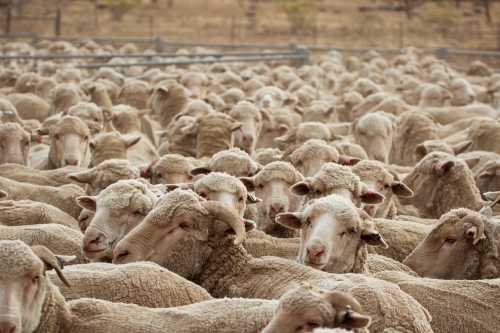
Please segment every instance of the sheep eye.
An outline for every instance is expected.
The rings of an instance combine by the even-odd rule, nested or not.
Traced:
[[[142,214],[141,210],[137,210],[132,214],[137,215],[141,215]]]
[[[457,239],[453,238],[450,237],[446,239],[446,242],[453,244],[456,240]]]
[[[306,324],[312,328],[316,328],[319,327],[319,324],[315,322],[308,322],[310,323]]]
[[[310,219],[308,217],[306,221],[308,227],[312,227],[312,224]]]
[[[35,284],[37,283],[39,279],[39,275],[37,275],[32,279],[32,283]]]
[[[189,227],[189,225],[185,223],[182,223],[178,226],[183,229],[188,229]]]
[[[317,190],[314,192],[318,195],[321,195],[323,193],[319,190]]]
[[[238,200],[241,202],[242,201],[244,201],[244,197],[240,197]]]
[[[383,186],[386,188],[391,187],[389,186],[391,185],[387,184]]]
[[[298,166],[302,166],[303,164],[303,163],[300,159],[297,163]]]
[[[56,140],[59,140],[59,135],[58,134],[54,134],[56,135],[54,136]]]
[[[340,236],[342,237],[347,235],[347,232],[345,231],[341,233]]]
[[[275,130],[272,128],[270,128],[266,130],[266,133],[271,133]]]
[[[94,117],[94,121],[97,122],[100,120],[96,117],[95,119]]]
[[[209,200],[207,196],[203,193],[198,194],[201,196],[199,197],[205,198],[203,199]]]
[[[158,178],[162,178],[162,174],[156,174],[157,179]]]
[[[349,231],[349,233],[355,233],[356,232],[355,228],[351,228]]]
[[[89,137],[87,136],[85,136],[84,140],[87,141],[88,141]]]

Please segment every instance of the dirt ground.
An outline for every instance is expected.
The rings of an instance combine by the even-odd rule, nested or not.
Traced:
[[[160,34],[164,40],[187,41],[205,41],[233,43],[272,43],[285,44],[295,40],[298,44],[373,47],[402,47],[411,45],[423,48],[436,48],[441,45],[453,49],[500,50],[500,2],[492,2],[491,7],[492,24],[487,24],[483,10],[474,11],[471,1],[461,1],[461,7],[456,9],[454,0],[442,0],[442,5],[430,3],[418,8],[414,20],[408,21],[403,11],[376,10],[391,1],[375,0],[313,0],[317,10],[309,25],[293,35],[287,17],[274,1],[224,0],[156,0],[156,4],[149,0],[142,0],[142,4],[125,14],[121,21],[113,21],[109,9],[96,6],[92,1],[62,1],[33,0],[19,13],[14,13],[11,32],[27,32],[34,31],[46,35],[55,35],[55,12],[59,3],[61,11],[61,35],[78,36],[100,36],[149,38]],[[465,66],[473,58],[460,56],[449,59],[455,64]],[[480,58],[493,67],[500,68],[500,58]],[[0,19],[0,28],[5,26],[5,14]],[[361,6],[372,10],[360,10]],[[152,47],[145,44],[143,48]]]

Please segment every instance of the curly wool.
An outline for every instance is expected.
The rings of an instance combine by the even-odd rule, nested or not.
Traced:
[[[102,113],[102,111],[95,103],[79,102],[77,104],[69,108],[67,114],[73,116],[90,120],[94,120],[93,118],[97,115],[98,115],[100,119],[99,123],[102,123],[103,118]]]
[[[148,215],[148,222],[160,226],[168,225],[173,218],[177,216],[181,216],[187,214],[195,214],[196,217],[201,220],[205,216],[210,213],[198,203],[206,200],[200,197],[194,192],[189,190],[175,189],[175,190],[167,193],[157,200],[152,210]],[[165,206],[170,208],[167,210],[161,208]]]
[[[194,168],[194,166],[189,159],[179,154],[168,154],[161,157],[153,166],[153,170],[163,169],[167,173],[185,173],[187,174],[190,170]]]
[[[355,207],[352,202],[348,199],[336,194],[333,194],[328,196],[317,199],[315,199],[312,203],[307,205],[303,210],[303,214],[308,215],[309,210],[313,209],[317,215],[324,213],[332,213],[337,216],[342,220],[346,220],[350,219],[354,216],[357,216],[358,214]]]
[[[318,178],[324,183],[326,191],[335,188],[346,188],[353,192],[360,192],[355,194],[359,196],[361,191],[360,185],[361,181],[359,177],[352,172],[351,168],[347,166],[343,166],[335,163],[325,163],[319,173],[314,176]]]
[[[297,155],[300,153],[302,153],[312,159],[320,159],[325,160],[333,153],[335,161],[338,161],[339,155],[338,150],[334,147],[327,144],[326,141],[319,139],[311,139],[306,141],[303,145],[292,153],[292,160],[295,160]]]
[[[256,173],[258,169],[257,163],[253,161],[247,153],[239,148],[235,147],[228,150],[222,151],[214,154],[210,162],[210,170],[213,172],[224,172],[237,177],[246,176],[250,176]]]
[[[241,118],[242,117],[247,117],[251,116],[253,117],[257,117],[260,121],[262,118],[261,114],[259,110],[253,103],[246,101],[240,101],[234,106],[228,114],[233,117],[237,119]]]
[[[0,261],[2,264],[0,267],[0,278],[6,278],[16,276],[23,276],[28,274],[33,269],[33,261],[39,261],[38,257],[33,252],[25,243],[19,240],[9,241],[4,241],[0,240]]]
[[[255,182],[258,183],[264,182],[268,182],[274,179],[280,179],[288,183],[293,184],[303,180],[303,176],[297,171],[295,169],[291,163],[278,161],[277,162],[273,162],[265,166],[263,170],[258,173],[255,177]]]
[[[122,211],[131,206],[131,202],[137,202],[137,197],[144,198],[144,196],[150,199],[150,203],[151,207],[156,201],[157,197],[149,188],[147,181],[143,179],[137,179],[135,180],[121,180],[109,186],[98,195],[98,201],[103,202],[106,206],[110,205],[113,210],[118,211]]]
[[[207,186],[210,190],[218,192],[224,192],[235,193],[240,192],[247,193],[246,188],[242,182],[234,177],[226,173],[218,172],[212,172],[198,180],[194,184],[194,191],[198,193],[198,189],[202,186]]]
[[[7,122],[9,123],[1,124],[0,127],[0,141],[2,142],[6,140],[12,141],[17,139],[17,140],[21,141],[26,133],[27,135],[27,132],[17,123]]]

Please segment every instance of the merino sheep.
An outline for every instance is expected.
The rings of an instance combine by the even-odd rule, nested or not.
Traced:
[[[421,109],[421,111],[424,111],[432,116],[439,124],[443,125],[447,125],[452,123],[461,119],[472,117],[488,117],[494,119],[498,117],[499,113],[496,109],[489,105],[480,103],[471,104],[469,105],[452,107],[454,106],[446,107],[429,107]]]
[[[357,143],[363,148],[368,155],[369,159],[376,160],[386,163],[388,163],[389,157],[391,150],[393,137],[395,129],[393,124],[390,119],[380,114],[375,114],[371,113],[363,116],[353,123],[353,133]]]
[[[490,207],[486,206],[478,213],[465,208],[454,209],[442,216],[437,224],[432,227],[424,239],[403,262],[411,268],[422,277],[457,280],[462,279],[471,280],[500,278],[499,242],[500,236],[500,227],[498,223],[492,220],[492,211]]]
[[[53,114],[49,112],[49,104],[45,100],[40,97],[36,95],[31,93],[21,94],[16,93],[14,94],[10,94],[4,97],[7,101],[8,99],[16,109],[19,115],[23,119],[35,119],[42,122],[51,114]]]
[[[258,107],[264,108],[268,108],[272,109],[281,108],[294,102],[294,100],[287,96],[285,92],[284,92],[279,88],[275,86],[266,86],[261,88],[255,92],[253,96],[255,103]]]
[[[150,95],[149,91],[150,87],[148,83],[140,80],[131,80],[126,82],[124,86],[120,90],[117,97],[117,104],[124,104],[129,105],[139,110],[146,109],[148,100]]]
[[[164,155],[168,153],[173,154],[178,154],[187,157],[196,157],[197,153],[197,133],[184,133],[182,129],[196,122],[196,118],[188,116],[181,116],[165,131],[165,142],[162,143],[158,149],[160,155]]]
[[[472,124],[468,129],[468,133],[467,140],[472,140],[473,142],[470,149],[473,151],[476,150],[488,151],[500,154],[500,147],[497,146],[500,144],[500,123],[492,121],[480,121]]]
[[[463,141],[458,143],[454,145],[448,145],[445,141],[441,140],[427,140],[417,145],[414,149],[414,153],[417,161],[418,162],[425,156],[434,151],[439,151],[447,153],[451,155],[457,155],[468,150],[473,144],[472,140]]]
[[[85,169],[73,166],[69,166],[52,170],[38,170],[16,164],[5,164],[0,166],[0,176],[16,181],[37,185],[57,187],[68,184],[73,184],[80,185],[80,184],[66,178],[68,174],[76,172],[84,171]]]
[[[37,73],[22,73],[18,78],[15,85],[14,86],[13,92],[22,94],[29,93],[34,93],[35,87],[38,82],[41,78]]]
[[[12,163],[29,166],[28,152],[29,152],[31,138],[31,134],[24,129],[17,123],[0,124],[0,164]]]
[[[283,153],[282,151],[277,148],[260,148],[256,150],[256,153],[254,157],[253,156],[254,161],[264,166],[272,162],[278,161]]]
[[[113,159],[127,159],[127,150],[131,147],[135,145],[141,140],[141,136],[137,135],[122,135],[118,132],[114,131],[112,132],[102,133],[91,140],[89,144],[91,155],[92,165],[96,166],[106,160]]]
[[[191,191],[176,190],[161,197],[153,209],[143,222],[116,245],[113,262],[121,264],[141,260],[151,260],[202,286],[215,297],[257,297],[265,299],[275,299],[280,297],[287,291],[293,288],[294,282],[310,282],[322,289],[342,291],[354,296],[373,321],[371,328],[371,332],[380,332],[397,327],[411,332],[432,332],[429,324],[430,318],[426,310],[410,297],[396,288],[392,284],[361,275],[336,275],[312,269],[284,259],[269,257],[255,259],[248,255],[241,245],[245,237],[245,231],[256,226],[248,220],[245,225],[239,216],[230,208],[219,202],[206,201]],[[163,244],[168,244],[168,250],[164,249]],[[230,235],[236,232],[236,238]]]
[[[172,184],[185,183],[190,180],[190,171],[199,163],[193,158],[188,158],[178,154],[166,154],[157,161],[154,162],[146,168],[141,169],[141,177],[151,178],[151,184]]]
[[[363,116],[370,110],[387,98],[388,94],[384,92],[379,92],[370,95],[365,99],[355,105],[353,105],[351,109],[349,115],[349,119],[345,121],[354,120]]]
[[[67,115],[75,116],[85,121],[91,121],[98,124],[103,128],[104,128],[106,124],[112,120],[113,116],[112,110],[107,108],[99,108],[95,103],[80,102],[75,105],[70,107],[67,111]]]
[[[452,80],[450,84],[450,89],[453,96],[451,100],[451,106],[461,106],[473,103],[476,99],[476,94],[472,89],[471,85],[465,78],[457,77]]]
[[[422,108],[425,107],[442,107],[446,105],[452,99],[453,95],[446,89],[436,84],[429,84],[424,86],[420,94],[420,100],[418,106]]]
[[[305,142],[310,139],[318,139],[326,141],[330,141],[332,138],[332,134],[328,126],[322,123],[316,122],[305,122],[294,128],[290,130],[285,134],[281,136],[274,139],[275,142],[285,144],[301,144]]]
[[[465,207],[476,211],[489,203],[482,200],[471,171],[466,163],[460,159],[451,155],[440,152],[434,152],[424,157],[414,168],[414,170],[402,181],[416,194],[412,197],[398,199],[403,205],[412,204],[418,209],[420,217],[429,218],[437,218],[455,208]]]
[[[153,90],[153,91],[148,100],[148,105],[152,108],[152,112],[160,117],[160,123],[163,128],[166,128],[177,113],[178,114],[188,104],[188,97],[185,88],[174,80],[165,80],[157,83]]]
[[[224,172],[236,177],[251,177],[258,173],[262,169],[262,165],[252,160],[247,152],[235,147],[227,150],[221,151],[213,155],[209,163],[197,167],[190,170],[189,173],[193,176],[200,174],[207,174],[211,172]]]
[[[86,98],[82,98],[82,93],[79,87],[73,84],[59,84],[50,91],[48,98],[50,101],[49,115],[54,115],[60,112],[64,112],[74,105],[78,104],[80,102],[87,102]]]
[[[254,154],[256,144],[261,132],[263,116],[267,116],[269,121],[269,116],[266,111],[261,111],[252,103],[245,101],[241,101],[236,104],[227,114],[243,124],[240,131],[236,132],[234,145],[245,151],[250,155]]]

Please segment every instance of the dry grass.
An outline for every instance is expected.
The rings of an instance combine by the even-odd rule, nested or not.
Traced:
[[[319,45],[394,47],[413,45],[419,47],[433,48],[444,45],[450,48],[492,50],[500,50],[500,4],[495,2],[491,6],[491,12],[494,22],[488,26],[483,13],[474,13],[471,2],[462,2],[461,8],[455,8],[451,0],[443,0],[444,5],[439,6],[434,2],[419,8],[413,21],[408,21],[403,12],[389,11],[358,11],[360,6],[371,7],[384,5],[385,1],[357,0],[315,0],[318,10],[314,24],[297,35],[292,35],[286,16],[273,1],[261,1],[253,8],[249,0],[173,0],[173,6],[169,9],[167,0],[159,0],[155,3],[143,0],[143,4],[126,14],[122,21],[112,21],[110,12],[106,8],[95,9],[93,3],[82,1],[72,1],[62,7],[61,35],[132,37],[146,38],[160,35],[166,40],[229,42],[240,43],[287,43],[292,40],[300,44]],[[26,32],[34,30],[42,34],[54,34],[54,23],[49,19],[44,21],[22,20],[13,20],[12,32]],[[44,13],[49,17],[54,16],[55,5],[47,5],[47,0],[35,0],[23,11],[22,16],[39,17]],[[496,65],[495,59],[483,59],[492,65]],[[471,59],[455,59],[463,64]]]

